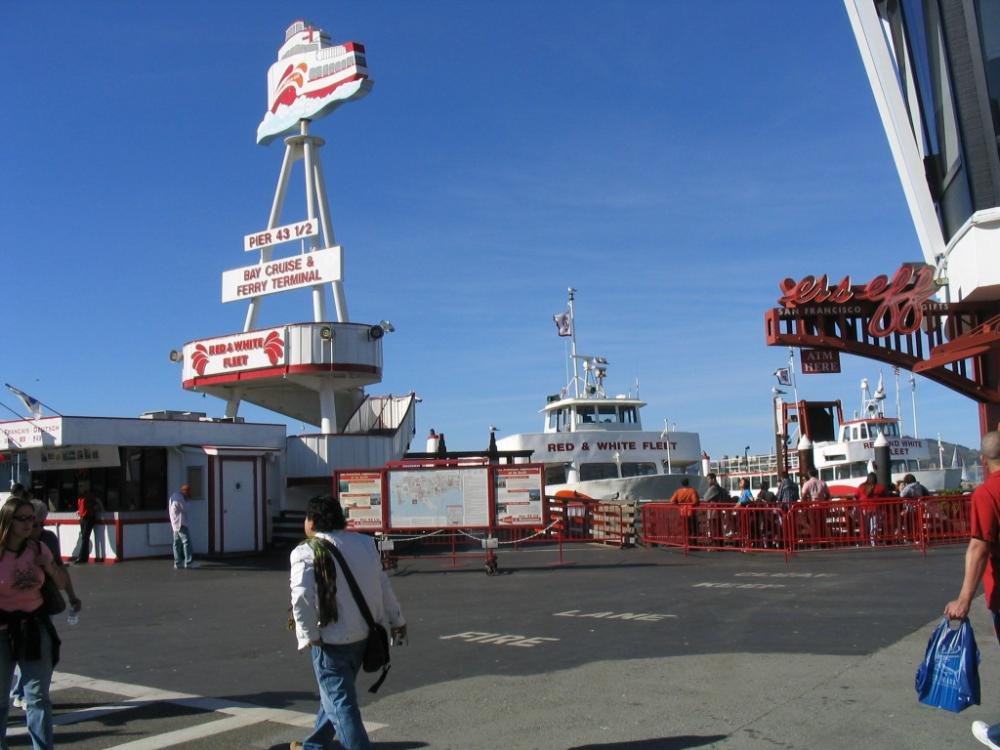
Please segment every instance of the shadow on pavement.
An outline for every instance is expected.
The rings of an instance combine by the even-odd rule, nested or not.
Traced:
[[[419,742],[377,742],[372,742],[374,750],[409,750],[428,747],[427,743]],[[288,743],[280,743],[275,745],[270,746],[267,750],[288,750]]]
[[[570,748],[570,750],[681,750],[703,746],[718,742],[725,739],[727,735],[712,735],[704,736],[682,735],[682,736],[631,741],[581,745]]]

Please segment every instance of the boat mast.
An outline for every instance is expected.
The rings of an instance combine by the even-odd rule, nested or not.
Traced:
[[[574,309],[575,288],[569,286],[568,291],[568,308],[570,320],[571,346],[571,357],[573,369],[573,384],[574,398],[580,398],[580,393],[579,385],[580,379],[578,373],[578,362],[576,346],[575,307]]]

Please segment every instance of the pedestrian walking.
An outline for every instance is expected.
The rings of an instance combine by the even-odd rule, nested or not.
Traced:
[[[334,738],[347,750],[369,750],[371,744],[362,722],[355,681],[362,662],[369,631],[341,568],[330,548],[335,546],[355,579],[373,620],[389,628],[394,638],[406,639],[406,623],[371,537],[346,530],[346,521],[340,503],[331,496],[312,498],[307,505],[304,529],[307,538],[291,552],[290,590],[295,632],[299,651],[309,650],[320,696],[320,704],[313,730],[303,742],[290,742],[290,750],[327,750]]]
[[[30,539],[35,521],[35,512],[31,501],[23,497],[11,497],[0,508],[0,635],[0,747],[7,748],[6,731],[14,667],[19,666],[23,678],[24,698],[28,733],[33,750],[50,750],[54,747],[52,709],[49,691],[53,668],[58,662],[60,641],[48,615],[44,611],[41,589],[47,574],[61,590],[66,587],[66,576],[63,568],[55,565],[52,554],[47,546]]]
[[[971,521],[970,540],[966,551],[963,583],[958,597],[947,603],[944,609],[944,615],[952,619],[963,620],[968,616],[972,601],[982,580],[987,607],[990,611],[996,632],[1000,638],[1000,552],[1000,432],[992,431],[982,436],[981,451],[986,470],[984,482],[973,492],[971,500]],[[1000,724],[989,725],[981,720],[972,723],[972,733],[982,743],[994,748],[1000,748]]]

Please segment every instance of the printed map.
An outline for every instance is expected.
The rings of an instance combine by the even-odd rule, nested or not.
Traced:
[[[389,477],[390,515],[390,528],[430,528],[486,526],[488,517],[487,473],[485,469],[456,469],[429,471],[392,471]]]

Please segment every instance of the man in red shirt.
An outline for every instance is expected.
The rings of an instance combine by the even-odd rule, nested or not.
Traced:
[[[92,491],[86,491],[77,500],[77,514],[80,519],[80,536],[77,547],[74,552],[73,561],[78,564],[84,564],[88,563],[91,547],[90,538],[94,531],[101,509],[100,503]]]
[[[1000,559],[1000,432],[990,431],[983,436],[981,446],[982,455],[987,473],[983,484],[976,488],[972,495],[970,540],[965,557],[965,569],[962,587],[958,597],[945,606],[944,613],[947,617],[960,620],[967,617],[980,582],[983,582],[987,608],[991,611],[996,632],[1000,638]],[[1000,748],[1000,723],[992,726],[977,720],[972,726],[972,732],[979,741],[991,747]]]

